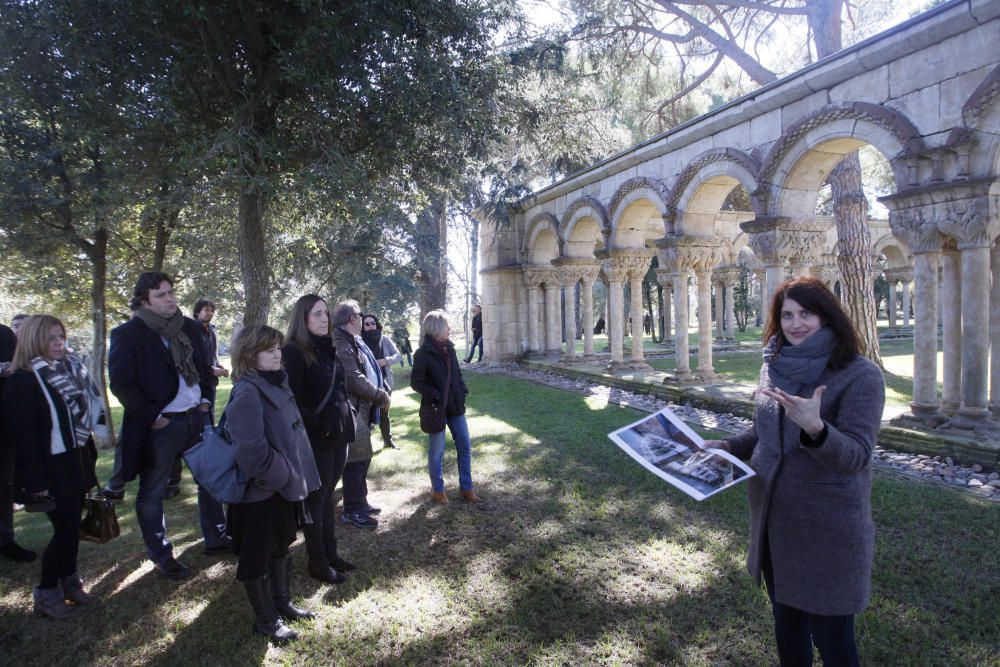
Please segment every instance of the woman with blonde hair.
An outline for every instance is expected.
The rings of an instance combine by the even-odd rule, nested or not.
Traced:
[[[449,340],[450,328],[446,313],[440,309],[426,313],[422,324],[423,342],[415,354],[411,375],[411,387],[421,395],[421,407],[436,405],[444,407],[446,425],[451,432],[455,444],[459,471],[460,494],[467,502],[479,502],[480,498],[474,490],[471,469],[471,442],[465,415],[465,399],[469,392],[464,382],[453,343]],[[449,501],[445,491],[442,473],[442,462],[445,445],[445,433],[443,427],[440,432],[429,434],[428,470],[432,485],[432,500],[438,504],[447,505]]]
[[[232,357],[234,384],[231,399],[223,414],[235,449],[238,469],[250,483],[241,502],[230,505],[227,524],[232,535],[234,551],[238,554],[237,579],[243,582],[255,616],[254,631],[266,635],[273,641],[281,643],[296,639],[298,634],[285,626],[282,620],[308,619],[315,615],[293,605],[290,600],[287,550],[295,538],[298,523],[305,517],[303,502],[309,494],[320,487],[320,478],[302,419],[282,366],[282,333],[266,325],[251,325],[241,331],[233,346]]]
[[[85,592],[77,567],[82,506],[85,492],[97,484],[94,469],[96,454],[91,429],[93,418],[90,397],[93,390],[83,365],[78,358],[68,359],[65,326],[52,315],[35,315],[26,319],[20,328],[18,342],[12,362],[13,373],[4,386],[4,414],[8,435],[16,443],[15,488],[25,506],[45,512],[53,527],[53,535],[42,556],[40,583],[32,591],[35,613],[56,619],[66,618],[80,607],[101,603],[100,597]]]

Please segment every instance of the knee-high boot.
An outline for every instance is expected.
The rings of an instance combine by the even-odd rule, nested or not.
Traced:
[[[254,632],[266,635],[273,643],[282,644],[297,639],[298,635],[295,631],[285,626],[275,607],[270,588],[267,575],[243,582],[255,617],[253,628]]]
[[[284,619],[290,621],[315,618],[315,614],[311,612],[297,607],[292,604],[289,588],[289,581],[290,577],[289,568],[290,564],[287,557],[270,561],[269,568],[270,586],[276,611]]]
[[[314,523],[304,525],[302,529],[305,540],[308,559],[308,573],[314,578],[325,583],[336,584],[342,583],[346,580],[344,576],[335,570],[331,565],[327,556],[324,541],[323,527]]]

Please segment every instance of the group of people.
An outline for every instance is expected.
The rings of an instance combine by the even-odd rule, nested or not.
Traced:
[[[859,339],[836,297],[819,280],[803,276],[780,285],[771,302],[753,426],[744,433],[704,443],[749,461],[756,474],[748,482],[751,523],[748,569],[757,583],[764,581],[772,607],[778,654],[782,665],[810,665],[815,645],[827,665],[858,665],[853,616],[867,605],[871,591],[874,530],[871,514],[871,458],[884,406],[884,382],[880,369],[861,355]],[[291,603],[287,549],[302,528],[311,577],[336,585],[355,567],[340,556],[335,527],[335,486],[343,480],[343,522],[366,528],[375,527],[380,509],[368,503],[367,477],[372,458],[371,428],[378,424],[388,447],[393,365],[401,356],[375,316],[363,314],[356,301],[342,301],[331,311],[319,295],[305,295],[296,302],[286,334],[263,324],[245,327],[231,350],[234,386],[222,418],[234,445],[239,469],[249,481],[244,498],[227,509],[200,490],[199,513],[207,551],[223,545],[238,555],[236,578],[244,584],[254,615],[254,630],[282,643],[297,636],[284,622],[313,616]],[[54,531],[43,556],[41,578],[33,592],[36,611],[57,619],[101,600],[86,591],[76,565],[83,492],[95,485],[92,428],[96,420],[93,383],[76,356],[67,354],[65,326],[51,315],[36,315],[21,321],[17,339],[0,327],[0,359],[6,360],[3,415],[8,442],[16,443],[15,484],[21,499],[45,511]],[[134,289],[135,318],[112,331],[109,364],[112,390],[125,407],[120,453],[123,480],[140,477],[135,509],[148,557],[163,576],[182,579],[189,569],[173,557],[162,510],[173,460],[195,441],[209,418],[217,375],[198,323],[179,314],[169,276],[144,272]],[[421,406],[441,410],[456,446],[461,498],[478,503],[471,472],[471,442],[464,414],[467,392],[444,312],[427,313],[411,374],[411,387],[421,395]],[[428,468],[433,502],[448,504],[442,472],[445,431],[429,433]],[[16,545],[7,529],[2,554],[27,558]],[[7,512],[11,506],[8,485],[0,503]]]
[[[355,566],[338,554],[334,489],[342,482],[343,508],[339,522],[374,529],[380,509],[368,503],[368,473],[373,453],[371,434],[377,424],[386,448],[395,448],[388,415],[393,387],[392,367],[402,356],[375,315],[363,314],[356,301],[343,301],[330,310],[321,296],[305,295],[296,302],[285,334],[266,325],[247,326],[238,334],[231,350],[233,389],[218,423],[234,444],[237,467],[247,482],[244,498],[225,507],[198,485],[199,520],[206,554],[233,552],[238,558],[236,578],[243,583],[254,615],[254,630],[279,643],[298,637],[284,622],[313,616],[290,602],[288,548],[302,529],[309,575],[325,583],[340,584]],[[121,500],[125,483],[139,477],[135,514],[147,556],[158,573],[171,580],[189,577],[190,569],[174,557],[163,505],[180,455],[200,440],[204,427],[213,423],[217,379],[229,373],[218,363],[215,330],[209,326],[216,307],[204,299],[193,309],[197,319],[186,318],[178,307],[171,277],[157,271],[140,275],[131,300],[132,319],[112,330],[108,366],[111,390],[125,408],[112,478],[100,493]],[[42,556],[42,576],[33,594],[36,613],[61,619],[102,600],[86,591],[76,567],[83,496],[98,485],[94,472],[97,455],[92,434],[101,406],[100,394],[79,358],[66,352],[66,327],[51,315],[34,315],[19,322],[20,336],[0,327],[0,354],[11,358],[3,378],[5,440],[0,503],[10,513],[14,497],[48,516],[54,533]],[[447,395],[446,416],[459,454],[461,498],[478,503],[471,476],[471,445],[464,417],[466,391],[443,311],[432,311],[423,319],[424,341],[413,358],[414,385],[429,405]],[[447,504],[441,472],[445,434],[430,433],[429,468],[433,501]],[[12,518],[0,524],[3,555],[28,561],[35,555],[14,543]]]

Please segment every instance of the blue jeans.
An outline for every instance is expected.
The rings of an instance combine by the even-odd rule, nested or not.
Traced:
[[[139,488],[136,498],[136,515],[149,558],[157,564],[172,556],[172,546],[166,536],[166,524],[163,509],[163,500],[174,459],[184,451],[200,440],[203,426],[207,423],[207,414],[199,411],[194,411],[186,414],[173,417],[168,425],[161,429],[151,431],[151,455],[140,472]],[[222,504],[215,500],[199,485],[198,490],[199,521],[206,547],[220,546],[225,540],[225,516]]]
[[[466,363],[470,363],[478,346],[479,354],[478,361],[482,361],[483,351],[483,340],[482,335],[475,337],[465,359]]]
[[[471,442],[466,419],[464,415],[447,417],[447,425],[450,430],[456,447],[460,487],[461,491],[472,490],[473,486],[471,471]],[[429,435],[428,470],[434,492],[444,492],[444,483],[442,475],[442,462],[445,446],[445,431]]]

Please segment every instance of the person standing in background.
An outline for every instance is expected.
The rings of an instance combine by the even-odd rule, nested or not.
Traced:
[[[394,379],[392,367],[402,356],[391,339],[383,334],[383,327],[377,318],[371,314],[364,314],[363,319],[363,325],[362,338],[374,357],[381,370],[387,392],[391,395],[393,389]],[[380,428],[384,448],[396,449],[392,436],[388,409],[381,411]]]
[[[3,411],[0,411],[0,553],[5,559],[17,562],[31,562],[37,557],[37,553],[22,547],[16,543],[14,532],[14,514],[13,483],[16,443],[7,434],[3,419]],[[6,380],[13,371],[11,363],[13,359],[17,342],[16,332],[12,329],[0,324],[0,396],[2,396]],[[27,315],[17,315],[12,322],[19,327]]]
[[[472,329],[472,344],[465,359],[465,363],[470,363],[477,347],[479,348],[479,354],[477,362],[481,362],[483,353],[483,342],[482,338],[483,334],[482,313],[481,306],[477,304],[473,308],[473,315],[471,327]]]

